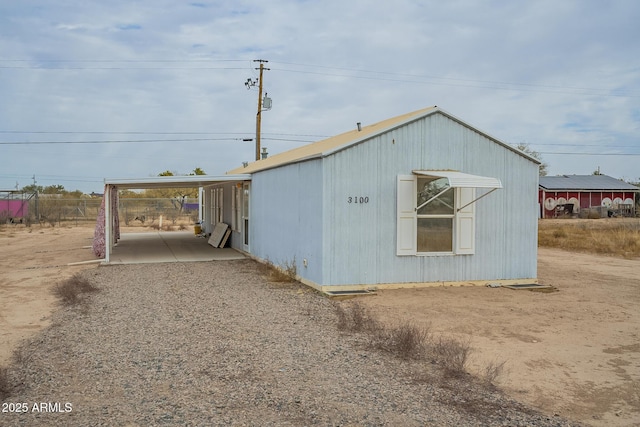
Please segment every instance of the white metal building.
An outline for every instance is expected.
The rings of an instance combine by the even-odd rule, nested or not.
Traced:
[[[151,186],[202,186],[203,228],[209,234],[218,222],[227,223],[232,231],[229,245],[259,260],[268,260],[276,265],[295,264],[300,281],[323,291],[461,284],[514,283],[535,283],[537,274],[537,216],[538,160],[476,129],[437,107],[431,107],[353,130],[337,136],[263,159],[231,171],[224,176],[160,177],[143,180],[105,180],[107,206],[113,190],[120,188],[147,188]],[[113,244],[113,233],[107,232],[107,249]]]
[[[205,189],[205,226],[211,228],[218,219],[230,224],[233,230],[231,245],[261,260],[268,260],[277,265],[294,263],[302,281],[323,291],[330,290],[418,286],[438,284],[536,283],[537,239],[536,193],[538,185],[538,162],[524,153],[478,130],[439,108],[431,107],[390,119],[267,158],[229,172],[229,176],[251,175],[251,180],[220,184]]]

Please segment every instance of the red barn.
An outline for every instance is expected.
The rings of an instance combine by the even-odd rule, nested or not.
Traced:
[[[640,188],[606,175],[561,175],[539,177],[539,205],[541,218],[552,218],[565,215],[580,214],[581,212],[598,211],[603,218],[614,213],[626,216],[635,216],[636,193],[640,192]]]

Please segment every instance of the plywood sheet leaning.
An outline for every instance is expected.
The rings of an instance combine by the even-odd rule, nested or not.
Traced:
[[[231,229],[226,228],[228,229],[226,230],[223,238],[219,246],[220,248],[224,248],[229,237],[231,233]]]
[[[214,247],[219,247],[222,240],[223,239],[228,228],[228,224],[222,223],[218,223],[214,228],[212,233],[207,243]]]

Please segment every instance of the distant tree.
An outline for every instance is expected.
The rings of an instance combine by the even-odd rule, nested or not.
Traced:
[[[140,198],[144,196],[143,194],[138,192],[126,189],[119,191],[119,197],[122,198]]]
[[[21,191],[28,193],[43,192],[44,188],[44,187],[33,184],[32,184],[22,187]]]
[[[164,198],[173,200],[179,205],[181,210],[185,202],[186,198],[198,198],[198,188],[160,188],[158,189],[148,189],[144,191],[144,197],[151,198]],[[192,172],[186,176],[206,175],[203,169],[197,166]],[[166,171],[159,173],[158,176],[177,176],[177,174],[171,171],[167,170]]]
[[[64,187],[63,185],[49,185],[51,186],[47,186],[43,189],[42,193],[47,194],[66,194],[67,192]]]
[[[81,190],[77,190],[69,191],[65,189],[63,185],[51,185],[45,187],[32,184],[22,187],[21,191],[28,193],[33,193],[37,192],[41,194],[58,194],[65,198],[73,198],[77,199],[82,198],[84,194]]]
[[[547,174],[548,164],[542,160],[542,154],[530,148],[530,145],[526,143],[520,143],[515,147],[520,150],[541,162],[539,169],[539,176],[546,176]]]

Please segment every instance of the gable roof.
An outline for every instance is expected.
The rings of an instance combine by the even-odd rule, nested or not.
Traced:
[[[267,158],[250,163],[245,167],[239,167],[226,173],[231,174],[248,174],[289,164],[327,156],[369,139],[375,136],[436,113],[440,113],[457,122],[479,133],[510,150],[530,160],[535,163],[540,164],[538,160],[521,151],[474,128],[436,106],[433,106],[391,118],[366,126],[362,126],[360,130],[355,129],[329,138],[273,155]]]
[[[561,175],[559,176],[544,176],[539,178],[539,187],[545,190],[553,191],[564,190],[583,190],[606,191],[640,191],[640,188],[628,183],[606,175]]]

